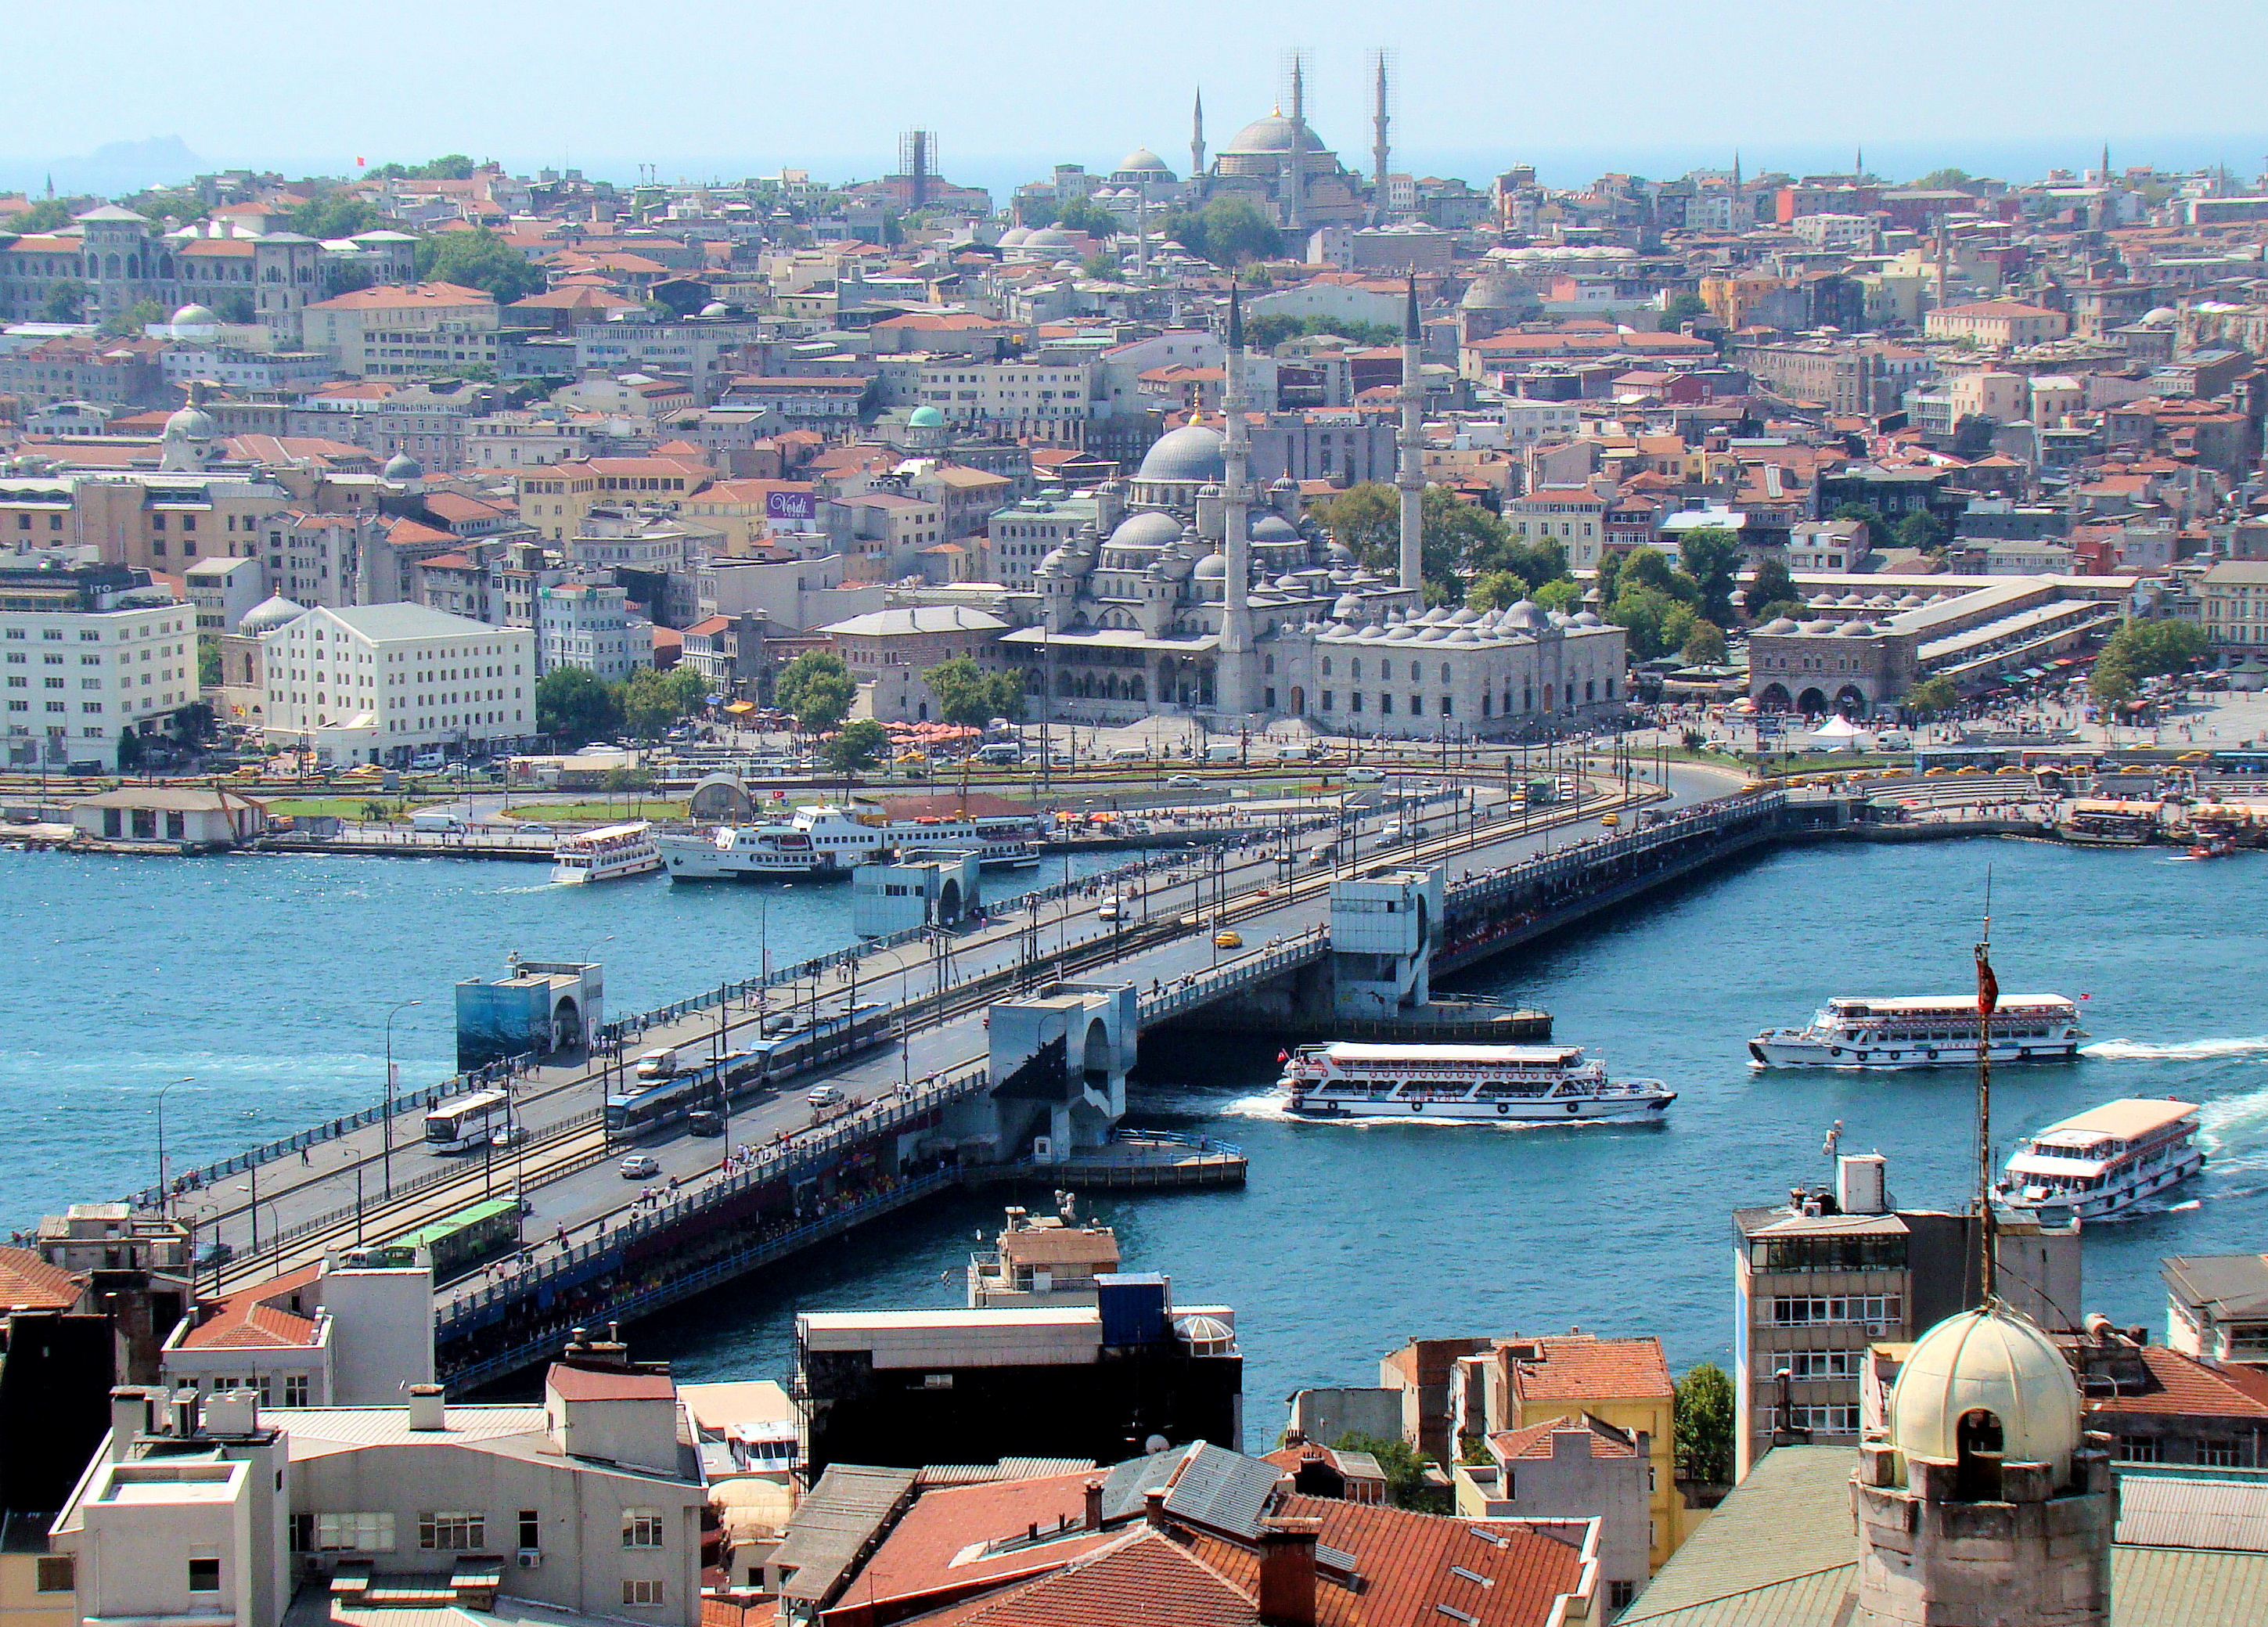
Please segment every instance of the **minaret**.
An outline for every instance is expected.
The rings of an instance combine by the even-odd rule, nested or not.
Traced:
[[[1245,386],[1249,364],[1239,291],[1232,283],[1222,404],[1226,418],[1224,457],[1224,552],[1226,563],[1222,648],[1224,652],[1250,648],[1248,603],[1250,479],[1248,410]],[[1225,688],[1228,677],[1225,668],[1220,675]]]
[[[1386,218],[1388,174],[1390,163],[1388,63],[1387,53],[1381,48],[1376,55],[1373,122],[1373,217],[1382,222]]]
[[[1201,192],[1205,164],[1205,144],[1204,134],[1202,94],[1200,86],[1196,94],[1193,109],[1190,181],[1195,191]]]
[[[2110,180],[2110,161],[2107,139],[2102,145],[2100,173],[2101,184],[2107,188]]]
[[[1303,63],[1296,53],[1292,59],[1291,95],[1291,141],[1284,168],[1283,201],[1284,218],[1286,227],[1296,231],[1304,225],[1306,175],[1303,158],[1306,144]]]
[[[1147,181],[1145,177],[1137,181],[1138,195],[1136,225],[1137,242],[1136,255],[1136,275],[1138,281],[1147,283],[1150,274],[1149,255],[1147,239]]]
[[[1422,593],[1423,391],[1419,315],[1414,270],[1409,276],[1402,348],[1401,414],[1396,476],[1399,501],[1399,586],[1404,591]]]

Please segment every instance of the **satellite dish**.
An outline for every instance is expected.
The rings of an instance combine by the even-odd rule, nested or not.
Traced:
[[[1145,1441],[1145,1454],[1155,1455],[1162,1454],[1168,1450],[1170,1443],[1161,1435],[1152,1433]]]

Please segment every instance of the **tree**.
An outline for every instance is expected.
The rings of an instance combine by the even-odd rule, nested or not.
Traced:
[[[1734,1395],[1729,1378],[1715,1364],[1705,1361],[1693,1367],[1676,1383],[1674,1400],[1675,1475],[1681,1479],[1720,1485],[1732,1483],[1734,1467]]]
[[[1311,512],[1314,519],[1329,531],[1333,540],[1366,564],[1395,560],[1398,545],[1398,494],[1394,487],[1379,482],[1363,482],[1316,505]]]
[[[986,672],[968,657],[953,658],[924,673],[924,680],[936,703],[939,719],[961,728],[982,730],[996,716],[1015,720],[1022,716],[1025,694],[1020,681],[1012,674]],[[962,795],[966,796],[972,748],[964,746],[961,755]]]
[[[1705,620],[1697,622],[1682,646],[1681,657],[1689,666],[1714,666],[1723,661],[1726,654],[1726,642],[1722,631],[1712,622]]]
[[[36,201],[28,209],[0,220],[0,227],[11,233],[25,235],[48,233],[72,224],[72,202],[62,198],[48,198]]]
[[[1626,629],[1631,657],[1641,660],[1653,659],[1683,642],[1683,629],[1673,641],[1671,615],[1684,608],[1661,589],[1629,579],[1626,571],[1624,581],[1606,611],[1606,620]]]
[[[535,688],[537,732],[566,744],[579,746],[599,736],[613,733],[621,724],[621,705],[614,690],[589,669],[575,666],[561,666],[546,674]]]
[[[1511,545],[1511,534],[1505,522],[1494,512],[1476,503],[1465,501],[1446,487],[1428,486],[1421,497],[1421,563],[1425,578],[1440,585],[1453,599],[1460,593],[1465,574],[1487,561],[1502,556]]]
[[[121,773],[130,773],[140,768],[144,760],[144,747],[141,735],[129,725],[122,731],[118,742],[117,762]]]
[[[1925,680],[1909,691],[1901,703],[1907,710],[1920,718],[1940,717],[1957,710],[1962,699],[1959,690],[1951,679],[1940,674]]]
[[[463,180],[471,178],[475,167],[472,158],[461,153],[449,153],[419,165],[409,166],[392,161],[370,172],[372,179]]]
[[[1667,593],[1672,585],[1673,569],[1664,553],[1649,546],[1641,545],[1633,548],[1623,558],[1617,580],[1617,593],[1633,585],[1651,588]]]
[[[1294,337],[1330,335],[1359,346],[1373,347],[1396,345],[1401,342],[1400,330],[1389,325],[1317,316],[1300,317],[1264,313],[1246,318],[1247,342],[1256,350],[1268,351]]]
[[[1751,622],[1765,619],[1764,607],[1780,602],[1795,600],[1798,597],[1795,585],[1784,558],[1776,554],[1764,558],[1758,565],[1744,596],[1744,608]]]
[[[1535,603],[1546,611],[1571,614],[1580,608],[1583,598],[1583,591],[1580,584],[1571,577],[1546,583],[1531,595]]]
[[[1877,543],[1889,535],[1892,529],[1885,516],[1875,506],[1847,501],[1837,506],[1828,517],[1833,520],[1856,519],[1866,523],[1869,528],[1869,541]]]
[[[1067,202],[1058,210],[1054,225],[1063,231],[1084,233],[1099,240],[1107,240],[1123,230],[1117,218],[1108,210],[1083,197]]]
[[[1059,204],[1056,199],[1041,196],[1017,199],[1014,206],[1018,224],[1026,229],[1034,230],[1054,225],[1059,217]]]
[[[1082,275],[1087,278],[1096,280],[1123,281],[1119,257],[1108,252],[1098,252],[1086,257],[1081,265]]]
[[[1913,188],[1920,190],[1959,190],[1970,186],[1972,178],[1965,170],[1946,166],[1912,181]]]
[[[186,744],[210,738],[216,730],[217,720],[212,707],[205,702],[197,701],[178,709],[172,716],[168,725],[169,732],[175,740]]]
[[[334,298],[339,295],[374,286],[377,281],[376,270],[367,265],[347,261],[325,266],[322,272],[325,298]]]
[[[620,702],[625,730],[635,737],[645,740],[657,739],[675,724],[681,715],[676,696],[668,688],[666,674],[647,667],[632,673],[622,690]]]
[[[1660,325],[1663,331],[1675,333],[1683,323],[1708,317],[1711,313],[1706,303],[1695,293],[1682,292],[1674,296],[1666,303],[1661,315]]]
[[[1335,1450],[1369,1453],[1385,1473],[1388,1500],[1392,1506],[1418,1512],[1447,1513],[1451,1511],[1447,1491],[1427,1484],[1425,1475],[1429,1465],[1408,1442],[1397,1437],[1381,1437],[1351,1431],[1332,1443]]]
[[[328,188],[289,211],[290,231],[322,240],[347,239],[377,228],[385,217],[373,203]]]
[[[1466,593],[1466,606],[1476,611],[1504,608],[1528,597],[1530,590],[1527,580],[1509,571],[1499,570],[1483,573],[1475,579]]]
[[[775,703],[793,714],[799,729],[814,735],[836,727],[846,718],[857,697],[857,686],[840,658],[828,652],[808,651],[788,664],[775,681]]]
[[[84,308],[95,291],[90,284],[77,279],[65,278],[51,284],[41,307],[41,320],[52,323],[80,323],[84,319]]]
[[[1233,268],[1247,261],[1273,259],[1284,253],[1284,236],[1248,198],[1225,195],[1208,202],[1204,212],[1205,242],[1204,257],[1219,266]]]
[[[197,653],[198,667],[198,681],[202,687],[217,687],[224,681],[224,669],[216,635],[199,635]]]
[[[1700,527],[1686,532],[1680,541],[1680,563],[1697,585],[1701,615],[1721,626],[1732,620],[1731,595],[1744,553],[1736,533],[1719,527]]]
[[[177,188],[154,188],[117,199],[119,204],[155,222],[161,222],[169,217],[184,224],[204,217],[207,210],[203,201],[196,193]]]
[[[1478,571],[1506,571],[1521,578],[1530,592],[1568,575],[1566,552],[1562,543],[1548,539],[1532,541],[1507,537],[1504,541],[1468,562]]]
[[[1895,534],[1899,547],[1924,553],[1931,552],[1940,547],[1944,541],[1943,526],[1927,509],[1910,512],[1901,519],[1895,529]]]
[[[886,755],[890,744],[887,732],[881,724],[869,718],[846,724],[825,742],[822,755],[828,768],[846,776],[846,791],[850,775],[873,768]]]
[[[359,809],[359,816],[364,823],[385,823],[390,819],[387,806],[382,799],[371,799],[362,801]]]
[[[422,239],[416,247],[416,265],[420,278],[482,290],[504,305],[541,291],[546,283],[543,272],[496,233],[482,227],[470,232],[436,233]]]
[[[218,296],[210,302],[210,306],[225,325],[249,326],[255,322],[257,315],[252,296],[247,291],[232,291]]]
[[[2128,619],[2110,636],[2090,673],[2089,690],[2098,699],[2117,703],[2132,698],[2145,678],[2182,671],[2209,652],[2209,638],[2197,624],[2177,621]]]
[[[1621,572],[1624,564],[1624,555],[1613,551],[1603,551],[1594,571],[1594,585],[1600,595],[1600,603],[1610,603],[1618,591]]]
[[[139,337],[146,326],[168,321],[169,313],[158,301],[144,298],[105,321],[102,326],[104,333],[119,337]]]

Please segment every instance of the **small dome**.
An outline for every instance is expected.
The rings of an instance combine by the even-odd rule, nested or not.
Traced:
[[[169,320],[173,327],[206,327],[219,326],[222,320],[214,311],[201,304],[190,303],[176,309]]]
[[[1388,638],[1398,641],[1414,639],[1418,636],[1418,629],[1405,622],[1395,625],[1387,635]]]
[[[1864,598],[1854,592],[1845,595],[1837,602],[1841,607],[1863,607],[1865,601]]]
[[[1602,617],[1593,611],[1584,609],[1569,619],[1569,625],[1586,628],[1598,628],[1606,625]]]
[[[724,317],[729,315],[729,308],[724,302],[712,300],[703,306],[699,313],[703,317]]]
[[[2059,1485],[2068,1476],[2070,1456],[2081,1441],[2081,1399],[2069,1366],[2048,1336],[2029,1321],[2006,1313],[1980,1310],[1963,1313],[1937,1323],[1913,1346],[1904,1365],[1889,1401],[1889,1439],[1908,1456],[1939,1461],[1957,1461],[1959,1422],[1964,1415],[1981,1409],[1999,1421],[2005,1461],[2049,1463]]]
[[[289,623],[305,614],[305,607],[287,598],[280,596],[271,596],[245,614],[239,622],[238,631],[244,636],[257,636]]]
[[[1201,424],[1188,424],[1165,434],[1147,450],[1136,477],[1141,481],[1216,482],[1225,476],[1225,440],[1219,431]]]
[[[1275,581],[1275,586],[1278,592],[1289,593],[1304,593],[1307,585],[1295,575],[1287,571]]]
[[[1111,533],[1108,542],[1111,547],[1162,548],[1173,546],[1181,537],[1181,526],[1172,516],[1160,511],[1150,510],[1129,514]]]
[[[1794,633],[1799,630],[1799,623],[1786,615],[1775,618],[1755,630],[1759,634],[1777,636]]]
[[[1359,598],[1352,593],[1343,594],[1335,603],[1332,611],[1333,619],[1344,622],[1360,617],[1363,614],[1364,607]]]
[[[1227,566],[1225,556],[1218,552],[1207,556],[1197,564],[1195,574],[1197,580],[1226,580]]]
[[[1233,1352],[1234,1335],[1228,1324],[1211,1315],[1193,1314],[1175,1319],[1175,1331],[1194,1355],[1225,1355]]]
[[[1822,618],[1802,623],[1799,630],[1807,635],[1827,635],[1836,632],[1838,624],[1831,619]]]
[[[1902,609],[1922,607],[1928,602],[1921,595],[1910,593],[1898,600],[1898,607]]]
[[[907,421],[908,427],[917,429],[942,428],[945,424],[945,418],[940,409],[930,403],[916,407],[909,415]]]
[[[1014,226],[1003,232],[998,241],[998,247],[1004,248],[1022,247],[1032,235],[1030,227]]]
[[[1451,630],[1447,627],[1438,622],[1422,628],[1418,636],[1422,642],[1437,642],[1447,638]]]
[[[1055,226],[1048,226],[1031,232],[1024,240],[1023,247],[1032,248],[1075,247],[1077,241],[1071,233]]]
[[[1127,173],[1149,174],[1171,173],[1165,161],[1145,146],[1138,146],[1136,150],[1127,154],[1117,165],[1116,173]]]
[[[1845,622],[1837,630],[1839,636],[1846,637],[1863,637],[1872,636],[1874,630],[1872,625],[1858,619]]]
[[[1524,598],[1505,610],[1500,622],[1504,626],[1528,629],[1539,629],[1549,625],[1547,614],[1531,600]]]
[[[1296,529],[1280,515],[1271,512],[1263,516],[1250,526],[1248,534],[1252,541],[1265,542],[1296,542],[1301,540]]]
[[[195,405],[187,405],[173,412],[167,419],[162,437],[166,441],[210,441],[218,435],[217,426],[210,416]]]
[[[422,479],[424,472],[421,464],[405,453],[398,453],[384,465],[383,475],[387,481],[403,482]]]

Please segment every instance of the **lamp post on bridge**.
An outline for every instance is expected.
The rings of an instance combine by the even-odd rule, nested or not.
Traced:
[[[382,1162],[384,1195],[390,1199],[391,1192],[390,1162],[393,1118],[396,1087],[395,1067],[391,1056],[391,1023],[401,1010],[422,1005],[421,999],[409,999],[398,1003],[389,1009],[385,1020],[386,1111],[382,1127]]]
[[[165,1142],[165,1099],[167,1092],[177,1086],[194,1082],[193,1076],[171,1081],[158,1089],[156,1100],[157,1138],[157,1161],[158,1207],[161,1218],[170,1217],[170,1194],[167,1187]]]

